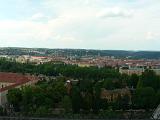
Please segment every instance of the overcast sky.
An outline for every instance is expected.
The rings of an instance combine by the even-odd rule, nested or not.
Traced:
[[[141,50],[160,50],[160,0],[0,0],[0,47],[29,47],[52,48],[76,48],[99,49],[106,49]]]

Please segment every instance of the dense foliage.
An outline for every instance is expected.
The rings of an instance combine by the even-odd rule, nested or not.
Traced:
[[[0,71],[11,72],[29,73],[34,74],[42,74],[50,76],[57,76],[62,75],[68,77],[76,78],[77,79],[82,78],[82,79],[86,78],[100,80],[98,79],[103,79],[109,77],[115,78],[119,77],[120,74],[117,72],[119,71],[112,68],[106,68],[88,67],[79,67],[76,65],[69,65],[62,63],[49,63],[37,65],[29,64],[23,64],[15,62],[10,62],[3,59],[1,59],[0,62]]]

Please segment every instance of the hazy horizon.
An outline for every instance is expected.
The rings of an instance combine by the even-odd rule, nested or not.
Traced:
[[[160,50],[136,50],[122,49],[101,49],[87,48],[55,48],[57,47],[53,48],[49,48],[43,47],[44,48],[40,47],[18,47],[15,46],[11,47],[0,47],[0,49],[3,48],[15,48],[24,49],[22,48],[27,49],[61,49],[68,50],[66,49],[79,50],[95,50],[102,51],[100,50],[113,51],[125,51],[138,52],[160,52]]]
[[[0,1],[0,47],[20,47],[31,48],[68,49],[84,49],[107,50],[116,50],[139,51],[160,51],[160,33],[159,35],[160,27],[160,1],[158,0],[118,0],[68,0],[70,1],[62,0],[11,0],[6,0],[4,1]]]

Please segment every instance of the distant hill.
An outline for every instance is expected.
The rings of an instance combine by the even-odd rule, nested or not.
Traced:
[[[160,59],[160,51],[134,51],[116,50],[97,50],[79,49],[55,49],[37,48],[12,48],[8,47],[6,48],[0,48],[0,55],[25,55],[42,56],[68,56],[81,57],[88,56],[92,57],[99,56],[113,56],[117,58],[123,58],[140,59]]]

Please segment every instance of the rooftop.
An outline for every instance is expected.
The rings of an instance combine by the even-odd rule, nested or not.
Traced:
[[[37,77],[29,75],[25,75],[18,73],[14,73],[0,72],[0,83],[14,83],[12,84],[8,84],[7,86],[0,88],[0,92],[2,92],[9,89],[13,88],[17,86],[22,85],[30,81],[33,81],[39,79]]]

